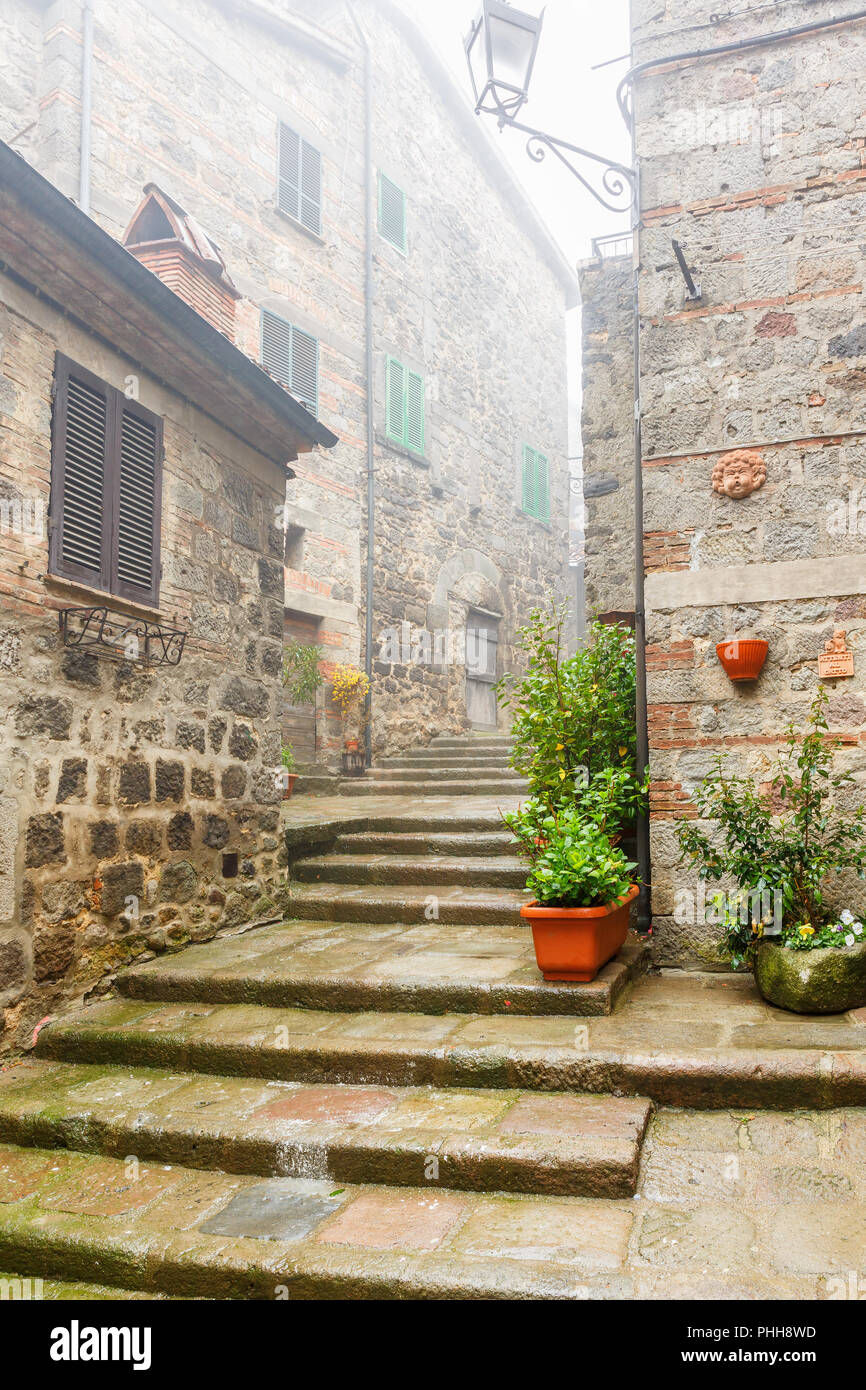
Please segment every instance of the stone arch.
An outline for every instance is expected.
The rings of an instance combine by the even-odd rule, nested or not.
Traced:
[[[485,554],[467,547],[457,552],[441,565],[427,611],[427,627],[431,630],[447,628],[449,621],[449,596],[455,594],[465,601],[487,609],[505,619],[507,615],[507,607],[500,570]]]

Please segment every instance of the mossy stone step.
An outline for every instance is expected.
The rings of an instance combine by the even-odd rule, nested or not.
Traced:
[[[545,984],[536,964],[530,935],[526,927],[476,926],[430,923],[409,927],[397,924],[290,922],[202,945],[127,969],[117,980],[122,993],[132,998],[179,1002],[242,1003],[335,1010],[341,1012],[378,1010],[437,1014],[456,1013],[519,1015],[601,1016],[610,1013],[630,983],[648,968],[649,947],[631,937],[615,961],[609,962],[589,984]]]
[[[0,1142],[93,1152],[121,1158],[134,1153],[138,1159],[261,1176],[313,1177],[331,1181],[427,1187],[434,1166],[441,1184],[450,1188],[615,1197],[631,1196],[636,1185],[640,1147],[651,1106],[641,1099],[496,1091],[287,1084],[227,1077],[173,1074],[156,1071],[33,1061],[0,1078]]]
[[[100,1156],[2,1146],[0,1157],[0,1265],[55,1281],[87,1281],[159,1296],[270,1301],[388,1299],[578,1299],[628,1296],[632,1285],[623,1268],[634,1219],[634,1201],[457,1192],[431,1182],[426,1190],[346,1185],[313,1179],[263,1178],[141,1162],[131,1178],[129,1162]]]
[[[516,856],[497,855],[491,858],[435,854],[411,857],[389,854],[368,855],[344,852],[301,858],[294,861],[291,868],[291,879],[296,882],[368,885],[399,884],[418,886],[425,884],[459,885],[468,888],[525,888],[528,871],[526,861]]]

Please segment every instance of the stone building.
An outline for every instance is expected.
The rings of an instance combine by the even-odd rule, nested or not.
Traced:
[[[689,966],[714,964],[716,929],[677,911],[677,893],[696,886],[678,860],[671,820],[688,811],[691,793],[719,751],[761,781],[789,720],[802,725],[819,680],[818,658],[841,631],[854,658],[854,676],[828,680],[831,729],[844,741],[840,761],[866,783],[863,741],[866,676],[866,333],[862,226],[866,202],[861,90],[866,41],[864,22],[839,20],[840,6],[822,2],[785,7],[784,23],[764,5],[742,6],[727,20],[701,0],[679,0],[662,11],[641,1],[633,6],[633,92],[641,197],[636,255],[640,266],[640,343],[649,723],[652,776],[652,877],[656,951],[660,961]],[[600,285],[599,313],[589,306],[590,333],[609,332],[623,354],[618,367],[587,354],[589,420],[596,419],[591,397],[615,374],[625,378],[632,347],[611,290],[613,266],[583,274],[584,295]],[[728,679],[715,653],[718,641],[755,637],[769,641],[767,662],[757,682],[737,686]],[[679,241],[701,297],[689,300],[671,241]],[[609,455],[600,447],[593,468],[617,476],[619,443],[612,438]],[[839,885],[850,905],[862,902],[862,884]],[[679,55],[710,46],[718,51],[698,59]],[[796,37],[773,31],[804,26]],[[611,569],[628,569],[612,554]]]
[[[293,460],[337,439],[284,390],[5,144],[0,147],[0,595],[0,1048],[25,1043],[41,1018],[90,991],[130,959],[277,914],[286,869],[278,867],[280,692],[283,620],[283,536],[277,525]]]
[[[9,8],[0,135],[117,239],[129,233],[152,269],[184,294],[182,237],[161,233],[178,244],[168,257],[155,251],[133,219],[149,184],[170,225],[173,204],[206,233],[233,293],[219,301],[219,327],[334,427],[341,444],[299,463],[286,517],[286,634],[322,646],[325,670],[337,661],[375,665],[373,749],[397,748],[444,730],[496,720],[489,680],[512,664],[514,629],[548,588],[566,591],[568,502],[565,313],[577,300],[576,280],[461,92],[401,7],[390,0],[187,0],[181,8],[158,0],[96,0],[83,8],[76,0],[13,0]],[[302,752],[333,762],[341,742],[335,710],[320,699],[320,709],[291,710],[291,731]],[[423,658],[426,632],[451,631],[451,663],[394,658],[387,641],[406,622]],[[465,670],[466,627],[490,636],[484,647],[496,670]],[[369,480],[373,482],[372,644],[365,644]]]

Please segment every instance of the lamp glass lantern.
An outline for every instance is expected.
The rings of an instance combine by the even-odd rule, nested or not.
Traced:
[[[544,12],[536,16],[515,8],[503,0],[482,0],[482,8],[464,43],[476,102],[476,112],[497,115],[501,122],[514,119],[528,98],[528,90],[539,42]]]

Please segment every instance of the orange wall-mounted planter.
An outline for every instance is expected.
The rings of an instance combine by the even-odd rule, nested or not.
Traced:
[[[624,943],[628,932],[630,907],[639,890],[635,884],[623,899],[606,906],[583,908],[569,908],[539,905],[533,902],[521,907],[521,915],[530,922],[537,961],[545,980],[587,982],[593,980],[599,969],[618,952]]]
[[[731,639],[716,645],[717,655],[726,673],[732,681],[743,681],[756,679],[760,673],[765,662],[768,651],[768,642],[764,640],[752,639],[747,640]]]

